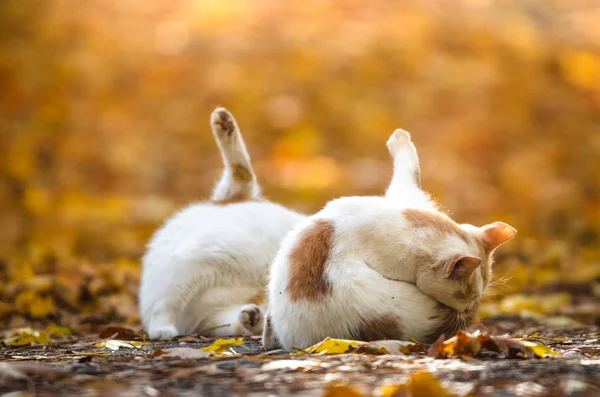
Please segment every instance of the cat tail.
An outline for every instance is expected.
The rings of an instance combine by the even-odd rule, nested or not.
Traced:
[[[219,107],[212,112],[211,119],[211,127],[223,159],[224,169],[222,175],[213,192],[212,201],[216,202],[241,201],[260,198],[260,187],[257,182],[243,138],[235,120],[231,114],[225,108]]]

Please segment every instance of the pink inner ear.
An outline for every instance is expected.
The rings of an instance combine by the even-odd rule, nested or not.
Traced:
[[[479,258],[457,254],[447,262],[445,266],[445,270],[447,274],[452,274],[459,270],[462,273],[461,276],[467,276],[471,274],[481,263],[481,259]],[[462,265],[459,269],[455,269],[457,264],[459,261]]]
[[[490,252],[494,250],[504,243],[512,239],[516,235],[517,231],[511,226],[505,223],[501,222],[496,222],[489,225],[482,227],[484,242],[486,243],[487,247]]]

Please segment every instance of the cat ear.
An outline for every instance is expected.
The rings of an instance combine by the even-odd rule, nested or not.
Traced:
[[[457,254],[449,260],[445,264],[444,268],[448,276],[449,276],[455,279],[464,279],[469,278],[475,269],[481,265],[481,259],[476,257],[466,256],[461,254]]]
[[[510,240],[516,235],[517,231],[511,226],[505,223],[501,222],[496,222],[489,225],[484,226],[481,228],[483,233],[483,239],[487,249],[491,252],[497,248],[501,245]]]

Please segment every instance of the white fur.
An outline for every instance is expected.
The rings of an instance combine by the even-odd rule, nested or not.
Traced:
[[[348,220],[347,215],[338,216],[355,207],[353,201],[385,200],[377,197],[353,197],[332,202],[322,211],[297,225],[285,238],[272,266],[268,290],[269,302],[269,314],[274,333],[285,350],[294,347],[305,348],[329,336],[339,338],[349,338],[358,325],[358,319],[375,318],[381,316],[391,316],[401,318],[405,331],[405,336],[423,340],[438,323],[430,318],[434,315],[438,304],[432,297],[424,294],[412,283],[393,281],[386,278],[364,262],[364,249],[371,250],[386,249],[381,245],[362,244],[363,240],[357,235],[353,236],[343,233],[338,233],[339,228],[351,226],[347,224],[343,226],[336,221]],[[287,290],[289,279],[288,266],[288,255],[295,246],[302,232],[318,219],[335,220],[336,231],[332,258],[327,265],[326,276],[333,286],[330,294],[315,302],[304,300],[294,302],[289,297]]]
[[[144,327],[152,339],[161,339],[202,331],[206,334],[223,335],[239,334],[241,325],[239,319],[242,308],[254,297],[260,294],[266,285],[268,268],[283,236],[302,216],[277,204],[266,202],[244,202],[225,206],[206,204],[192,205],[177,214],[154,236],[143,259],[143,270],[140,293],[140,309]],[[228,323],[227,327],[212,329]]]
[[[211,122],[214,135],[223,157],[224,168],[222,176],[214,191],[212,198],[216,203],[202,203],[190,206],[177,214],[155,233],[144,256],[139,301],[141,316],[144,328],[151,339],[166,339],[195,332],[216,336],[242,334],[259,334],[262,330],[262,308],[250,303],[264,292],[269,266],[284,236],[303,216],[280,205],[259,199],[260,191],[239,129],[231,114],[221,107],[212,113]]]
[[[478,244],[423,228],[416,230],[403,216],[402,211],[408,208],[436,212],[436,207],[427,194],[420,189],[418,157],[407,132],[398,129],[387,143],[394,160],[394,175],[385,197],[348,197],[332,201],[321,211],[298,224],[285,238],[273,262],[268,289],[270,322],[275,335],[286,350],[294,347],[305,348],[327,337],[348,338],[355,334],[362,321],[383,316],[399,318],[404,330],[404,337],[423,341],[441,323],[435,316],[439,301],[460,306],[463,302],[454,302],[446,284],[437,284],[435,279],[421,277],[429,264],[418,260],[424,253],[434,258],[436,263],[457,254],[481,255]],[[318,220],[328,220],[334,227],[334,237],[324,273],[331,286],[330,293],[321,295],[318,301],[304,299],[292,300],[288,293],[290,254],[298,244],[304,231],[312,226]],[[480,229],[468,226],[463,229],[470,231],[474,237],[480,237]],[[478,274],[477,287],[483,292],[482,276]],[[272,343],[264,336],[264,344]],[[459,311],[467,307],[456,307]]]

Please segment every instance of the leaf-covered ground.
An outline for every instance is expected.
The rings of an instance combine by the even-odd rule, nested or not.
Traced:
[[[450,13],[436,1],[409,0],[395,3],[385,0],[337,2],[315,0],[263,1],[75,2],[67,0],[0,0],[0,309],[0,332],[9,331],[0,347],[0,393],[15,391],[38,394],[141,395],[229,394],[304,393],[438,395],[598,395],[598,341],[600,282],[600,59],[600,9],[592,0],[453,1]],[[167,358],[156,350],[206,346],[212,342],[190,338],[110,350],[95,345],[113,336],[104,328],[110,323],[139,329],[138,294],[141,256],[153,231],[178,208],[207,196],[222,166],[208,123],[209,113],[219,104],[231,109],[240,124],[266,197],[310,214],[338,196],[382,193],[391,172],[383,142],[398,127],[409,129],[419,149],[424,185],[459,221],[481,225],[500,219],[518,228],[519,236],[496,255],[495,274],[500,278],[481,311],[482,322],[496,335],[536,336],[562,354],[561,358],[521,359],[486,352],[473,358],[432,359],[423,351],[394,356],[357,355],[321,356],[257,355],[258,341],[233,347],[242,357],[198,359]],[[17,326],[45,332],[14,336]],[[135,332],[111,339],[141,338]],[[329,387],[350,384],[352,389]]]
[[[140,333],[122,328],[105,328],[101,333],[79,336],[60,335],[66,331],[56,327],[47,331],[54,344],[7,345],[17,340],[5,339],[5,346],[0,347],[0,393],[20,391],[34,395],[124,395],[137,396],[224,395],[318,395],[341,396],[489,396],[493,395],[510,396],[600,396],[600,327],[576,325],[572,320],[562,319],[563,324],[549,325],[540,320],[526,319],[521,316],[504,316],[487,320],[485,333],[511,336],[538,346],[547,346],[561,357],[544,358],[524,357],[520,352],[498,353],[488,351],[472,354],[469,346],[456,346],[449,358],[432,358],[430,348],[414,344],[402,354],[298,354],[288,353],[262,354],[258,337],[245,338],[242,345],[225,346],[219,354],[203,358],[194,358],[210,354],[201,349],[213,345],[214,339],[191,336],[163,342],[146,342]]]

